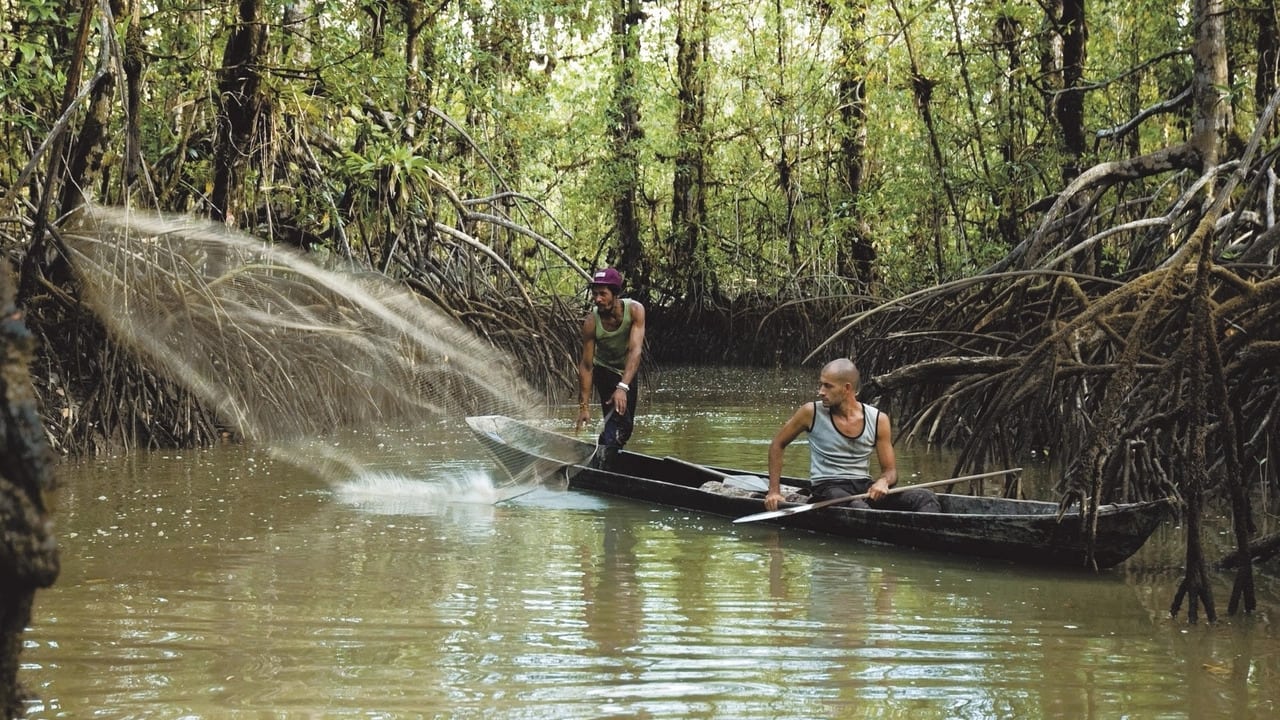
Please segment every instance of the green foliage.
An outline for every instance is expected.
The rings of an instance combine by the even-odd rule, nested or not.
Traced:
[[[659,287],[682,270],[669,254],[674,158],[696,142],[706,159],[702,238],[726,290],[787,288],[795,275],[831,275],[841,247],[855,237],[871,239],[885,291],[900,291],[981,268],[1017,242],[1035,222],[1025,209],[1062,188],[1065,161],[1050,105],[1057,89],[1051,21],[1037,4],[948,2],[913,7],[856,0],[768,3],[713,2],[700,22],[708,34],[708,60],[697,80],[707,89],[705,124],[695,135],[677,136],[676,5],[668,2],[639,2],[639,61],[633,69],[642,134],[633,144],[639,175],[613,161],[612,123],[616,122],[615,2],[519,0],[455,3],[347,3],[265,0],[268,56],[260,68],[264,102],[254,146],[240,149],[250,183],[241,189],[242,221],[251,224],[260,211],[286,212],[315,236],[331,239],[340,223],[354,248],[378,245],[418,213],[452,223],[440,194],[446,186],[468,199],[515,191],[536,199],[549,211],[519,217],[585,265],[616,251],[614,207],[620,188],[639,182],[638,216]],[[219,120],[214,95],[236,8],[209,10],[163,4],[145,7],[131,35],[132,15],[118,18],[111,44],[94,34],[86,58],[114,70],[132,52],[144,61],[137,137],[150,185],[103,167],[107,182],[89,179],[107,202],[144,201],[150,191],[165,209],[206,213]],[[1084,126],[1088,134],[1120,126],[1145,108],[1174,96],[1189,80],[1190,19],[1154,0],[1091,2]],[[7,24],[0,28],[0,178],[12,183],[57,119],[75,18],[59,0],[0,0]],[[853,198],[844,185],[839,77],[864,73],[866,143],[861,194]],[[1186,110],[1152,116],[1120,140],[1093,139],[1084,165],[1163,147],[1188,133]],[[1236,25],[1233,100],[1244,123],[1254,108],[1249,35]],[[494,232],[490,237],[512,263],[552,286],[563,276],[539,271],[546,258],[524,240]],[[119,106],[110,114],[106,158],[123,159],[128,118]]]
[[[63,18],[60,4],[53,0],[4,0],[0,5],[6,22],[0,26],[0,100],[0,126],[7,143],[18,137],[31,137],[46,131],[56,116],[57,104],[65,79],[62,60],[52,39],[71,32],[75,18]],[[5,175],[9,176],[10,168],[5,167]],[[3,148],[10,152],[18,148]]]

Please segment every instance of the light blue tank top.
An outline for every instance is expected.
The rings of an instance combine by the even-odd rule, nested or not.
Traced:
[[[873,406],[863,403],[864,426],[860,435],[853,437],[842,434],[834,424],[829,410],[820,402],[814,402],[815,409],[813,425],[809,430],[810,480],[816,482],[841,478],[870,478],[870,456],[875,446],[877,425],[880,412]]]

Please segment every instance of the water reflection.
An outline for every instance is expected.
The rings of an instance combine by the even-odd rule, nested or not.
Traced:
[[[583,620],[585,637],[592,642],[598,652],[606,657],[618,657],[637,644],[644,615],[642,589],[637,577],[638,560],[636,554],[637,543],[631,523],[611,520],[612,515],[606,515],[602,521],[601,545],[586,544],[580,548]]]
[[[598,718],[603,717],[713,718],[1272,717],[1276,712],[1280,646],[1270,614],[1280,601],[1273,578],[1262,576],[1257,617],[1189,628],[1166,615],[1178,579],[1180,532],[1166,527],[1133,560],[1104,575],[1041,570],[827,538],[547,487],[495,504],[481,503],[489,461],[467,443],[438,435],[390,466],[335,483],[251,449],[232,447],[197,453],[143,455],[66,467],[57,510],[65,569],[55,589],[39,594],[22,676],[42,699],[29,717],[232,718],[298,717]],[[789,413],[793,398],[767,400],[772,374],[720,384],[753,388],[761,396],[723,396],[690,388],[658,392],[642,443],[662,455],[679,451],[694,460],[761,468],[778,407]],[[948,459],[903,451],[904,473]],[[1224,605],[1229,576],[1214,576],[1216,598]]]

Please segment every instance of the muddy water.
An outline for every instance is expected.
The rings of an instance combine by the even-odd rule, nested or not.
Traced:
[[[1275,577],[1260,577],[1260,613],[1191,627],[1166,615],[1179,575],[1182,531],[1170,523],[1131,561],[1103,575],[1044,570],[840,541],[556,489],[543,489],[494,505],[490,467],[456,422],[441,422],[405,436],[415,466],[382,468],[334,483],[248,447],[142,455],[63,466],[57,513],[65,569],[55,588],[41,592],[23,656],[22,679],[40,699],[27,707],[30,718],[1033,718],[1271,718],[1280,703],[1280,640],[1273,622],[1280,598]],[[768,437],[814,386],[809,373],[670,369],[649,379],[635,449],[752,469],[763,468]],[[902,448],[899,462],[905,476],[948,471],[948,456]],[[1217,602],[1224,615],[1230,577],[1215,575]],[[803,472],[803,447],[795,447],[787,468]],[[1209,545],[1225,544],[1225,529],[1214,528]]]

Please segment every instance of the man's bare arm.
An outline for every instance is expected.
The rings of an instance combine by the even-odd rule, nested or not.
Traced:
[[[630,305],[631,319],[631,327],[629,332],[627,354],[622,375],[621,382],[629,387],[635,380],[642,357],[645,334],[645,311],[641,303],[633,301]],[[614,410],[620,415],[625,415],[628,409],[627,391],[618,386],[613,394]]]
[[[803,432],[812,426],[814,412],[813,403],[806,403],[799,408],[777,432],[771,442],[768,455],[769,488],[764,501],[767,510],[775,510],[783,498],[781,492],[781,478],[785,448]]]
[[[896,457],[892,440],[891,420],[886,413],[880,412],[877,421],[875,448],[880,469],[880,475],[868,490],[869,499],[879,500],[897,483]]]

